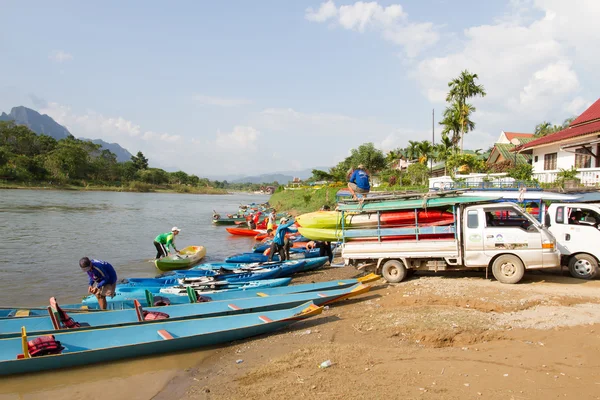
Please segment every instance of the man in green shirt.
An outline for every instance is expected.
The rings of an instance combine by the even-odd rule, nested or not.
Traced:
[[[165,257],[169,254],[169,248],[171,245],[176,253],[180,252],[176,249],[174,241],[175,237],[180,233],[180,229],[174,226],[170,232],[164,233],[157,236],[154,241],[154,244],[157,250],[156,260],[160,258]]]

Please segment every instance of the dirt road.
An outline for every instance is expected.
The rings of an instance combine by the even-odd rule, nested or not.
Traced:
[[[219,349],[200,366],[175,378],[156,398],[215,399],[341,399],[358,398],[381,399],[600,399],[600,281],[583,281],[564,276],[558,271],[528,274],[520,285],[505,285],[476,274],[415,275],[410,281],[388,286],[383,280],[374,284],[371,291],[360,298],[333,305],[316,318],[302,322],[276,334],[236,343]],[[345,278],[358,275],[355,269],[349,267],[328,269],[296,279],[295,283]],[[331,359],[332,367],[320,369],[319,364]]]

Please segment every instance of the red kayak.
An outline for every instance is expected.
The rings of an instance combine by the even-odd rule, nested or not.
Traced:
[[[417,218],[419,225],[425,225],[429,226],[436,225],[440,226],[449,224],[454,222],[454,216],[451,212],[436,210],[423,210],[417,212]],[[415,221],[415,212],[412,210],[402,210],[404,211],[388,212],[382,212],[380,216],[382,225],[414,225]]]
[[[257,235],[266,233],[266,231],[262,230],[253,230],[245,228],[241,228],[227,227],[226,229],[229,233],[233,235],[244,236],[251,236],[253,237]]]

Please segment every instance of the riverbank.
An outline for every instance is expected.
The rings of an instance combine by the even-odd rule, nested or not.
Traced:
[[[370,292],[356,299],[333,305],[319,317],[298,323],[279,333],[239,342],[218,349],[193,370],[182,372],[155,399],[194,399],[357,398],[456,399],[512,399],[562,398],[597,399],[600,382],[597,376],[597,361],[600,356],[600,281],[584,281],[564,276],[558,271],[528,272],[521,284],[507,285],[485,279],[480,273],[418,274],[406,282],[392,286],[380,280]],[[352,267],[324,269],[294,282],[349,278],[358,274]],[[318,364],[330,359],[333,365],[326,369],[319,369]]]
[[[122,192],[141,193],[176,193],[199,194],[229,194],[230,192],[225,189],[212,188],[208,187],[196,187],[184,185],[155,185],[138,182],[132,182],[126,186],[94,185],[92,184],[88,185],[54,184],[32,183],[24,183],[4,181],[0,183],[0,189],[16,189],[39,190],[86,191]]]

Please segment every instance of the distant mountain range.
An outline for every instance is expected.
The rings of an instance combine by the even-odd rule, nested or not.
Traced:
[[[264,174],[253,176],[248,176],[239,178],[235,178],[231,180],[227,179],[230,183],[269,183],[277,181],[280,184],[285,184],[291,181],[295,178],[298,178],[302,180],[306,180],[312,176],[312,170],[315,169],[326,171],[329,171],[330,167],[317,167],[298,171],[291,171],[275,172],[268,174]]]
[[[4,113],[0,114],[0,121],[15,121],[16,124],[26,126],[37,134],[44,134],[52,137],[57,140],[66,138],[71,134],[67,128],[59,124],[47,115],[43,115],[34,110],[21,106],[12,108],[10,114]],[[100,139],[95,139],[79,138],[82,140],[87,140],[102,146],[101,149],[105,149],[109,150],[116,155],[117,161],[122,162],[129,161],[133,154],[116,143],[108,143]]]

